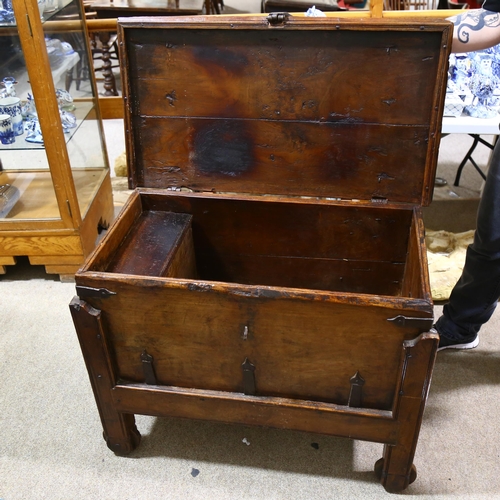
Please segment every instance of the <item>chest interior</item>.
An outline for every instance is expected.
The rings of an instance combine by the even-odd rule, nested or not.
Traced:
[[[114,273],[236,283],[257,286],[289,287],[337,292],[345,292],[427,298],[425,281],[418,269],[422,235],[418,213],[409,208],[375,207],[360,204],[354,207],[350,204],[284,201],[263,202],[259,197],[237,199],[218,196],[166,195],[148,192],[136,197],[129,207],[128,216],[133,219],[132,223],[123,219],[116,237],[116,245],[93,269]]]

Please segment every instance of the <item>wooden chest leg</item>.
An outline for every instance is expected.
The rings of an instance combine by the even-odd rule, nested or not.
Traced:
[[[112,397],[112,391],[116,384],[116,376],[101,320],[101,312],[75,296],[70,305],[71,312],[88,372],[104,431],[103,436],[109,448],[117,455],[127,455],[137,447],[140,441],[140,434],[136,428],[134,415],[126,414],[116,411]]]
[[[416,479],[417,473],[413,461],[416,448],[425,405],[428,393],[439,340],[438,334],[433,333],[424,333],[413,341],[404,342],[399,396],[394,407],[394,415],[399,424],[398,443],[394,446],[385,445],[383,457],[375,465],[375,472],[380,479],[381,483],[388,492],[397,492],[403,490]]]

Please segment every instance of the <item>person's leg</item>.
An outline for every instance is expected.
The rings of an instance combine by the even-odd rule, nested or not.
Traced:
[[[441,337],[440,348],[450,347],[465,348],[471,348],[477,346],[477,334],[483,324],[487,322],[493,313],[500,295],[500,141],[498,141],[493,152],[485,185],[479,206],[477,218],[477,226],[473,243],[468,247],[466,261],[462,275],[452,291],[449,302],[443,309],[443,315],[437,322],[435,326]]]

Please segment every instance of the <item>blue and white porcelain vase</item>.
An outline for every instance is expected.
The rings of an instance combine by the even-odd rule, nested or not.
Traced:
[[[11,116],[7,114],[0,114],[0,142],[6,145],[11,144],[15,142],[15,137],[13,129],[12,124]]]
[[[26,136],[25,140],[28,142],[43,145],[44,143],[42,134],[39,122],[37,117],[31,119],[25,123]]]
[[[16,78],[9,76],[2,78],[2,83],[5,90],[6,97],[7,96],[16,97],[15,84],[17,84]]]
[[[10,115],[12,122],[12,127],[14,131],[14,134],[18,136],[23,134],[24,130],[23,125],[23,120],[21,106],[21,102],[20,98],[16,97],[9,96],[4,98],[0,99],[0,114],[5,114]]]

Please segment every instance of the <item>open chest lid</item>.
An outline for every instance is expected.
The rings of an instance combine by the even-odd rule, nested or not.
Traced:
[[[202,191],[388,201],[427,205],[431,201],[437,160],[447,75],[447,65],[453,27],[448,21],[417,18],[390,19],[312,18],[279,15],[267,17],[198,17],[128,18],[119,20],[120,52],[124,90],[126,139],[130,187],[185,188]]]

